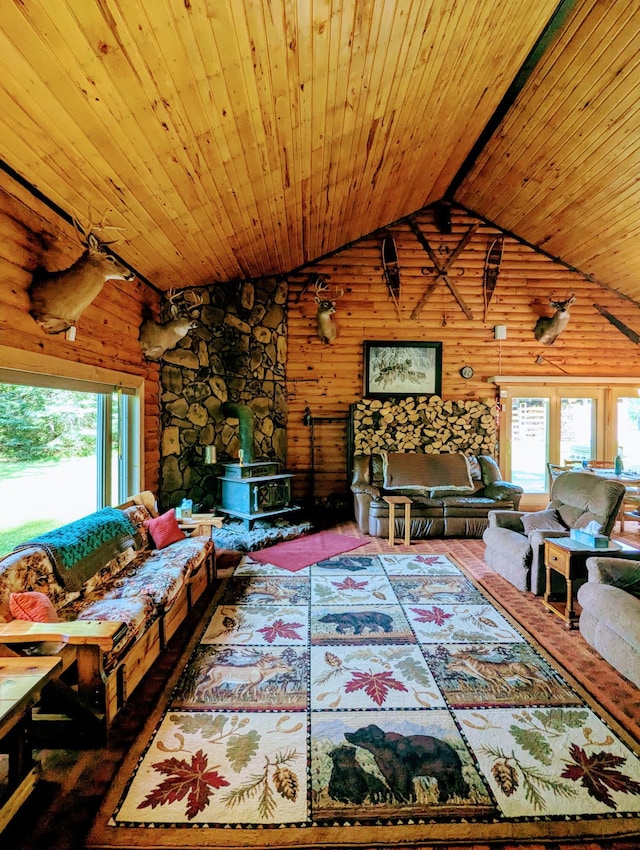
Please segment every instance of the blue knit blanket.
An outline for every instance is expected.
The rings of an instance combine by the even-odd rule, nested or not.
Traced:
[[[52,562],[58,579],[65,589],[69,591],[80,590],[85,581],[93,575],[114,557],[129,547],[134,545],[135,528],[126,515],[119,510],[112,507],[108,507],[46,533],[37,536],[17,547],[16,550],[37,546],[44,548]]]

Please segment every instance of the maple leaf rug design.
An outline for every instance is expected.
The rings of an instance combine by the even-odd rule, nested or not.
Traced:
[[[451,557],[443,555],[342,555],[284,577],[271,565],[246,557],[223,587],[183,669],[176,673],[164,710],[159,708],[119,773],[89,836],[87,847],[142,847],[253,848],[273,846],[300,848],[419,846],[423,844],[620,837],[640,834],[640,762],[635,745],[589,698]]]

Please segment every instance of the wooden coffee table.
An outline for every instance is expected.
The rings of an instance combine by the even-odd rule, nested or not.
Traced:
[[[570,538],[550,538],[545,540],[544,553],[546,572],[546,588],[542,602],[545,606],[563,619],[569,628],[573,628],[578,621],[579,613],[575,609],[575,602],[574,581],[586,577],[586,560],[590,557],[623,557],[638,553],[638,549],[621,542],[611,541],[609,548],[594,548]],[[553,599],[551,572],[556,572],[564,577],[566,584],[566,594],[564,600]]]
[[[0,752],[8,754],[8,786],[6,792],[0,800],[0,833],[34,789],[38,776],[38,767],[32,763],[31,750],[28,738],[31,708],[39,698],[43,686],[58,673],[62,666],[62,659],[54,657],[31,658],[3,655],[0,659]]]

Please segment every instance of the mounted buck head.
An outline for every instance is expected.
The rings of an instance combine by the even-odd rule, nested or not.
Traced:
[[[71,266],[64,270],[53,272],[38,267],[34,272],[28,292],[31,304],[30,314],[46,333],[53,334],[64,332],[75,325],[83,312],[97,296],[108,279],[131,280],[135,279],[135,274],[118,260],[106,247],[109,243],[101,242],[94,232],[90,232],[87,238],[85,251]]]
[[[319,339],[326,344],[330,343],[337,337],[338,331],[336,324],[333,317],[336,311],[337,300],[344,294],[344,290],[341,290],[340,294],[333,297],[333,300],[329,295],[329,289],[327,284],[319,277],[317,277],[311,287],[314,292],[314,299],[318,305],[317,310],[317,331]]]
[[[150,360],[157,360],[168,350],[174,348],[177,344],[189,331],[199,324],[193,313],[203,304],[203,296],[193,291],[184,290],[178,291],[170,290],[168,297],[170,304],[169,312],[173,318],[169,321],[162,324],[150,319],[144,320],[140,328],[139,339],[145,357]]]
[[[551,345],[565,329],[569,321],[570,317],[569,308],[576,300],[576,296],[572,293],[570,297],[563,301],[550,300],[550,304],[556,311],[552,317],[540,317],[537,322],[534,329],[534,337],[544,345]]]

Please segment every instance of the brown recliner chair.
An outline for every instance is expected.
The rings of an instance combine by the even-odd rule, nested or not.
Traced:
[[[485,563],[524,592],[530,590],[537,596],[545,593],[546,577],[544,562],[544,541],[551,537],[569,537],[571,528],[583,528],[593,521],[599,523],[602,534],[609,537],[625,494],[625,488],[622,483],[601,478],[589,472],[571,471],[562,474],[552,482],[551,500],[544,511],[534,512],[506,511],[490,511],[489,524],[482,537],[486,545]]]

